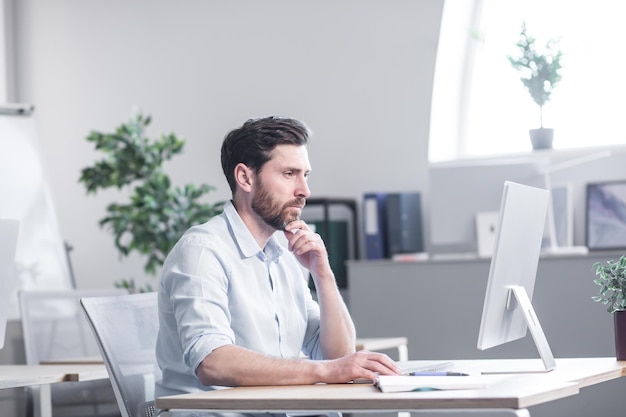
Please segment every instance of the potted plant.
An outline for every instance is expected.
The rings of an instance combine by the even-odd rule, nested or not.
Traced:
[[[539,106],[540,114],[540,128],[530,130],[531,141],[534,149],[552,148],[554,129],[543,127],[543,107],[550,99],[554,88],[561,80],[561,66],[562,53],[555,40],[549,40],[546,44],[544,54],[538,51],[536,45],[536,39],[528,35],[525,21],[521,27],[519,38],[516,44],[519,55],[507,57],[511,65],[518,71],[521,81],[527,89],[535,103]]]
[[[617,261],[610,260],[605,263],[597,262],[593,264],[593,268],[597,277],[593,282],[600,286],[598,295],[591,298],[595,301],[604,304],[607,308],[607,312],[613,316],[614,324],[615,336],[616,356],[618,360],[626,360],[626,256],[622,255]]]
[[[184,140],[173,134],[163,135],[157,140],[150,140],[143,135],[151,120],[150,116],[145,117],[140,113],[132,116],[128,122],[118,127],[114,133],[103,133],[92,131],[87,138],[105,157],[91,166],[83,169],[79,181],[85,185],[88,194],[109,188],[131,188],[127,203],[113,203],[107,206],[108,215],[99,221],[101,227],[108,227],[114,235],[114,242],[122,257],[134,251],[148,257],[144,269],[147,274],[154,275],[175,243],[190,226],[200,223],[221,212],[224,203],[209,204],[201,199],[214,188],[206,184],[196,185],[190,184],[180,187],[173,187],[169,177],[164,171],[162,164],[183,150]],[[135,279],[121,279],[115,286],[126,288],[131,292],[151,290],[149,283],[144,289],[136,288]]]

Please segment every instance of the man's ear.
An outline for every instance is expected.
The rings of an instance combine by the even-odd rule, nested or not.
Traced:
[[[234,172],[235,176],[235,180],[241,189],[248,192],[251,190],[252,180],[252,170],[248,168],[245,164],[239,163],[235,168]]]

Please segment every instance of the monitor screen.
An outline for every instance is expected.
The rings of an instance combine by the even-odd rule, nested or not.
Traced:
[[[508,181],[504,185],[497,232],[490,266],[477,347],[482,350],[523,338],[529,328],[547,370],[554,368],[554,361],[531,303],[547,213],[549,198],[549,191]]]
[[[17,220],[7,219],[0,219],[0,348],[4,347],[7,320],[9,305],[9,299],[13,289],[15,277],[15,266],[14,262],[17,242],[19,223]]]

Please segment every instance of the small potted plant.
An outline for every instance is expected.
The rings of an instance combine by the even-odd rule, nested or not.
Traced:
[[[543,128],[543,107],[550,99],[554,88],[561,81],[561,67],[562,52],[558,47],[557,43],[554,39],[547,42],[544,53],[540,53],[537,49],[535,38],[528,35],[525,21],[521,27],[519,38],[516,44],[518,51],[518,56],[507,56],[510,63],[518,72],[521,80],[540,110],[540,127],[536,129],[530,129],[530,135],[533,149],[544,149],[552,147],[553,136],[554,132],[552,128]]]
[[[618,360],[626,360],[626,256],[622,255],[617,261],[610,260],[605,263],[597,262],[593,264],[593,268],[597,277],[593,282],[600,286],[598,295],[591,297],[595,301],[604,304],[607,308],[607,312],[613,316],[614,324],[615,336],[616,356]]]

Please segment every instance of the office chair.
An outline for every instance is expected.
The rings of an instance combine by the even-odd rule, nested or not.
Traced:
[[[156,411],[154,386],[157,377],[160,377],[160,371],[156,364],[155,350],[158,328],[157,292],[116,296],[82,298],[81,304],[91,328],[95,335],[111,380],[119,408],[123,417],[153,417]],[[315,414],[316,416],[341,417],[340,413]],[[311,416],[311,413],[290,413],[289,416]],[[176,412],[165,414],[175,416]]]
[[[72,290],[20,290],[18,295],[24,344],[27,364],[38,365],[42,363],[69,362],[84,363],[102,361],[97,344],[82,313],[79,301],[82,296],[120,295],[127,292],[121,289]],[[66,384],[56,384],[50,388],[54,416],[119,416],[111,383],[107,380],[96,381],[70,382]],[[37,387],[29,388],[28,415],[35,415],[39,409],[32,404],[38,400]]]
[[[158,326],[157,293],[146,293],[104,297],[84,297],[80,302],[99,347],[109,374],[119,409],[123,417],[152,417],[155,413],[155,394],[154,387],[159,371],[156,365],[155,350]]]

